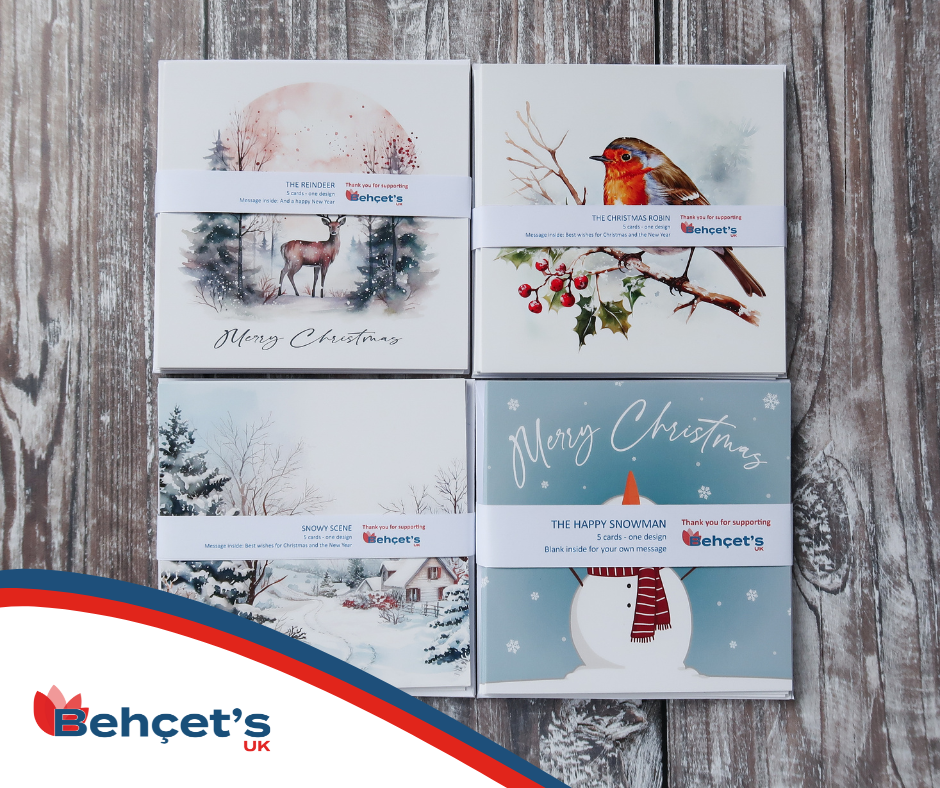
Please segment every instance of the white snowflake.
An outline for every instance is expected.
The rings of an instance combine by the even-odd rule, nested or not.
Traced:
[[[486,576],[482,578],[481,583],[481,587],[486,587],[491,579],[487,576]]]
[[[787,612],[788,616],[791,616],[791,608],[788,608]]]
[[[517,640],[511,639],[506,645],[508,651],[514,654],[520,649],[520,645]]]
[[[508,408],[513,411],[517,410],[519,406],[519,402],[515,398],[511,398],[508,402]]]
[[[758,598],[758,594],[756,590],[750,588],[746,594],[747,600],[753,602]]]
[[[730,648],[735,649],[737,646],[737,642],[732,640],[729,644]]]
[[[544,489],[548,488],[549,486],[549,482],[547,481],[542,481],[541,483],[541,487]]]
[[[778,396],[772,393],[768,393],[763,400],[766,409],[775,410],[780,403]]]
[[[537,601],[540,597],[539,593],[537,592],[532,592],[530,596],[533,601]]]
[[[700,498],[707,500],[710,495],[711,495],[711,491],[709,487],[703,485],[697,491]]]
[[[615,382],[615,386],[620,387],[622,387],[623,383],[622,381],[617,381],[619,382]]]

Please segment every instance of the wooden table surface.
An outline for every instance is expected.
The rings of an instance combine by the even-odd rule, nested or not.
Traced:
[[[482,62],[777,63],[788,66],[788,358],[793,397],[796,557],[793,606],[795,702],[432,701],[441,708],[572,785],[940,786],[940,605],[938,601],[940,460],[937,375],[940,346],[938,246],[940,242],[940,99],[940,20],[929,3],[708,0],[388,0],[155,0],[143,1],[1,0],[0,13],[0,566],[63,569],[154,585],[155,383],[151,372],[156,81],[157,60],[174,58],[469,59]],[[619,97],[642,108],[645,96],[638,86]]]

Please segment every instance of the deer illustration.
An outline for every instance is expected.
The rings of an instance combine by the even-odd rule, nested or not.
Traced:
[[[279,282],[279,297],[283,292],[283,280],[286,273],[296,295],[300,296],[293,277],[304,266],[314,266],[314,276],[311,297],[315,297],[318,274],[320,279],[321,299],[324,294],[323,289],[327,272],[338,252],[340,247],[339,229],[345,222],[345,216],[338,216],[334,221],[327,216],[318,215],[329,230],[329,238],[324,241],[291,240],[283,244],[280,248],[284,263]]]

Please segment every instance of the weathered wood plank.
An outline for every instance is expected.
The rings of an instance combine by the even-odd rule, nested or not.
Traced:
[[[929,132],[938,118],[938,23],[925,4],[914,2],[902,9],[882,4],[827,5],[816,0],[774,4],[665,0],[661,15],[662,52],[665,62],[786,63],[790,69],[788,84],[789,348],[793,392],[796,549],[794,607],[796,701],[792,703],[673,703],[668,704],[669,780],[674,785],[934,785],[940,783],[940,709],[937,569],[940,556],[932,497],[940,481],[937,372],[938,326],[937,231],[928,218],[937,207],[940,156]]]
[[[0,10],[0,137],[6,154],[0,163],[0,401],[0,567],[32,566],[102,574],[142,583],[152,582],[151,544],[155,463],[147,453],[153,413],[150,362],[152,283],[152,179],[155,138],[156,63],[159,57],[200,57],[202,42],[202,9],[199,1],[163,0],[149,4],[5,3]]]

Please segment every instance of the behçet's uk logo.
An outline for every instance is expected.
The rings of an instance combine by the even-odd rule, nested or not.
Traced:
[[[759,551],[763,550],[764,538],[749,535],[738,537],[728,537],[710,536],[702,537],[698,531],[693,532],[690,527],[682,532],[682,538],[685,545],[692,547],[723,547],[728,549],[736,547],[747,547]]]
[[[211,735],[218,738],[227,738],[238,732],[229,729],[244,718],[243,747],[246,751],[270,752],[270,740],[258,741],[270,735],[269,715],[255,713],[244,715],[241,709],[235,708],[228,714],[214,708],[210,714],[191,713],[180,716],[170,713],[161,713],[149,718],[145,713],[132,713],[130,706],[121,707],[119,714],[101,713],[89,718],[89,708],[82,706],[82,695],[77,693],[69,702],[54,684],[47,694],[37,691],[34,696],[34,719],[40,730],[53,737],[82,737],[89,733],[96,738],[129,737],[148,738],[151,734],[164,745],[179,733],[188,738],[202,738]]]
[[[366,192],[360,193],[358,189],[347,189],[345,194],[347,201],[353,202],[390,203],[399,206],[403,206],[403,196],[396,194],[373,194]]]
[[[706,227],[696,226],[690,222],[683,221],[680,226],[683,233],[690,234],[724,235],[728,235],[732,237],[736,237],[738,232],[738,228],[729,226],[713,227]]]
[[[419,536],[393,536],[379,535],[375,533],[367,531],[362,532],[363,541],[369,544],[408,544],[416,547],[420,546],[421,541]]]

